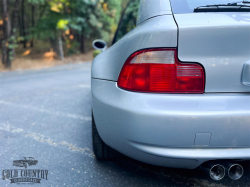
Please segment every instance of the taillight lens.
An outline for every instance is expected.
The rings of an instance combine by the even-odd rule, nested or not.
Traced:
[[[120,88],[132,91],[145,92],[168,93],[204,93],[204,71],[202,66],[197,64],[187,63],[182,63],[178,61],[176,49],[147,49],[135,53],[129,57],[122,70],[118,79],[118,85]]]

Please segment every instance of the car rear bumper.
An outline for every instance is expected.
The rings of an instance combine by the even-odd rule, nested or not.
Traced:
[[[94,79],[92,79],[92,97],[93,110],[98,132],[105,143],[120,152],[128,156],[146,163],[168,167],[189,168],[195,168],[205,161],[217,159],[225,159],[250,160],[250,93],[220,94],[161,94],[139,93],[126,91],[118,88],[116,82]]]

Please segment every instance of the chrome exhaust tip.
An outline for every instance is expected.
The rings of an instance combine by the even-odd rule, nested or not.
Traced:
[[[204,171],[210,176],[210,178],[216,181],[218,181],[224,178],[225,176],[225,167],[219,164],[215,164],[207,163],[203,165],[202,164],[201,169]]]
[[[232,180],[236,180],[240,179],[243,175],[244,174],[244,170],[242,166],[238,164],[233,164],[232,166],[231,164],[231,168],[230,166],[228,170],[228,175]]]
[[[225,170],[224,166],[220,165],[221,164],[217,164],[213,166],[210,170],[210,177],[214,180],[218,181],[224,178],[225,176]]]

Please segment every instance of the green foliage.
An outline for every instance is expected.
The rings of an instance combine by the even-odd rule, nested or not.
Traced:
[[[57,25],[57,29],[66,30],[68,29],[68,25],[69,21],[67,20],[62,19],[58,21]]]
[[[8,48],[11,49],[17,48],[18,46],[16,43],[14,44],[9,44]]]
[[[93,50],[93,56],[94,58],[101,53],[103,52],[99,50],[95,50],[94,52]]]
[[[45,0],[28,0],[28,3],[35,4],[45,3],[47,1]]]
[[[72,41],[74,42],[71,42],[70,46],[67,51],[67,55],[71,55],[77,53],[79,53],[79,49],[78,51],[79,47],[79,43],[76,41]]]
[[[8,41],[7,44],[8,49],[14,49],[18,47],[17,43],[18,41],[15,35],[11,35],[13,36],[9,37],[7,41]],[[10,56],[12,55],[11,53]]]
[[[39,4],[39,8],[43,13],[39,19],[39,21],[36,26],[36,27],[31,29],[35,37],[44,39],[49,38],[54,38],[62,34],[61,30],[66,30],[70,29],[76,33],[80,33],[84,34],[85,38],[101,38],[109,42],[111,41],[116,30],[118,21],[120,17],[121,11],[121,0],[28,0],[29,3],[35,4]]]
[[[133,0],[135,1],[131,1],[123,16],[122,21],[123,19],[121,26],[120,24],[119,29],[118,31],[116,41],[117,41],[123,37],[123,36],[135,27],[136,27],[138,11],[139,9],[139,1],[141,0]]]
[[[73,21],[74,19],[78,20],[78,21],[77,25],[81,27],[81,29],[87,38],[93,37],[94,38],[101,38],[107,41],[108,41],[112,38],[115,31],[115,29],[111,29],[118,23],[119,19],[121,10],[121,0],[105,0],[107,1],[99,0],[77,0],[71,2],[71,9],[75,11],[72,11],[72,13]],[[84,20],[79,21],[79,18],[83,18]]]
[[[89,49],[93,39],[104,39],[109,45],[112,41],[118,25],[121,15],[129,0],[25,0],[20,2],[20,9],[18,13],[19,16],[17,29],[12,30],[14,35],[4,42],[9,49],[13,49],[17,47],[17,44],[23,43],[29,47],[31,43],[35,45],[36,44],[35,40],[51,42],[51,47],[56,50],[57,40],[60,40],[60,46],[63,42],[63,51],[68,55]],[[128,27],[121,28],[127,31],[134,26],[134,17],[137,17],[132,13],[130,13],[130,18],[128,15],[126,18],[131,25]],[[131,9],[135,10],[136,5],[129,7],[128,12],[132,12]],[[9,9],[13,11],[13,3],[9,4]],[[101,51],[95,51],[93,55],[98,55]],[[88,44],[87,48],[85,44]],[[128,19],[132,18],[132,20]]]

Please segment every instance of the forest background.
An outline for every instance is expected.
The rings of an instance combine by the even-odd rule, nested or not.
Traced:
[[[47,67],[60,64],[87,61],[91,61],[98,52],[92,50],[92,41],[96,39],[102,39],[106,41],[110,47],[119,24],[119,20],[123,17],[125,10],[133,12],[133,9],[139,8],[128,0],[0,0],[0,71],[4,71]],[[123,27],[124,30],[132,28]],[[130,17],[125,19],[131,19]]]

